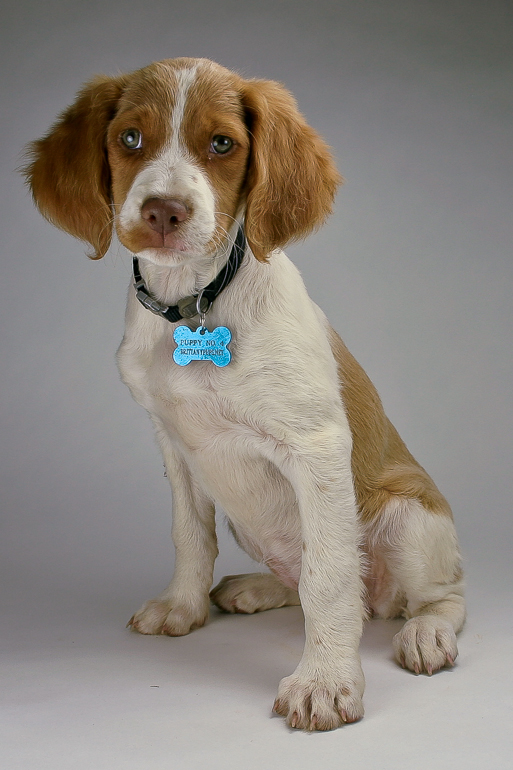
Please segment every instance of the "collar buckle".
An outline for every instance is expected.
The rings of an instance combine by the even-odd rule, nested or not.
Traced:
[[[141,285],[135,284],[136,296],[139,301],[145,308],[149,310],[153,313],[157,315],[162,316],[168,308],[152,298]]]

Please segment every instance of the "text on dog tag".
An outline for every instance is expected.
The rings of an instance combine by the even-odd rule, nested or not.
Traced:
[[[194,332],[186,326],[180,326],[175,329],[173,337],[177,345],[172,357],[176,363],[182,366],[188,365],[191,361],[210,360],[218,367],[223,367],[229,364],[231,359],[231,354],[227,347],[231,339],[231,331],[226,327],[222,326],[216,328],[211,332],[201,325]]]

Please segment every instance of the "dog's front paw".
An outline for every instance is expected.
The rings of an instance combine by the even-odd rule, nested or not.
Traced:
[[[139,611],[134,614],[126,625],[133,630],[143,634],[163,634],[171,636],[180,636],[185,635],[196,628],[203,626],[208,618],[208,600],[204,602],[204,607],[200,610],[195,610],[182,603],[174,602],[168,599],[156,598],[146,602]]]
[[[458,653],[456,635],[452,626],[447,620],[435,615],[425,615],[411,618],[395,636],[393,640],[394,651],[396,659],[403,667],[409,669],[417,674],[425,673],[429,675],[445,666],[453,666]]]
[[[321,731],[331,730],[347,723],[355,722],[363,717],[364,711],[362,699],[364,684],[363,674],[358,664],[355,677],[320,674],[305,678],[297,674],[284,678],[280,683],[278,694],[273,710],[285,718],[290,727],[312,731],[316,730]]]

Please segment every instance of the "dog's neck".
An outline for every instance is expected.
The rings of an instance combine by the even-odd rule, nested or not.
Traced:
[[[157,300],[166,305],[175,305],[182,298],[196,294],[211,282],[226,263],[229,255],[224,252],[209,254],[193,259],[185,264],[171,266],[157,265],[144,258],[139,257],[139,263],[142,276],[149,293]]]
[[[232,237],[228,240],[215,252],[195,256],[186,263],[172,266],[158,265],[140,256],[134,260],[134,274],[138,296],[145,305],[147,303],[139,295],[156,300],[164,306],[176,306],[180,300],[197,295],[205,289],[205,299],[211,304],[231,281],[238,270],[246,251],[246,242],[243,229],[241,226]],[[175,320],[172,309],[168,320]]]

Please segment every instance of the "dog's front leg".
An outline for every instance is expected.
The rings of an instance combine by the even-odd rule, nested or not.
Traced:
[[[300,512],[303,550],[299,592],[305,618],[306,641],[303,656],[295,672],[281,681],[273,710],[286,717],[289,726],[311,730],[329,730],[347,722],[354,722],[364,715],[362,700],[364,681],[358,650],[363,624],[363,610],[356,512],[350,465],[350,450],[342,438],[335,436],[330,439],[325,430],[310,441],[306,453],[296,448],[281,467],[296,491]]]
[[[218,553],[215,529],[215,505],[194,484],[187,465],[181,456],[173,450],[163,430],[157,426],[157,436],[163,452],[167,474],[171,484],[173,499],[173,519],[172,534],[175,547],[175,567],[173,577],[168,587],[157,597],[145,603],[127,624],[143,634],[166,634],[172,636],[182,636],[203,625],[208,618],[210,605],[209,590],[212,586],[214,562]]]

